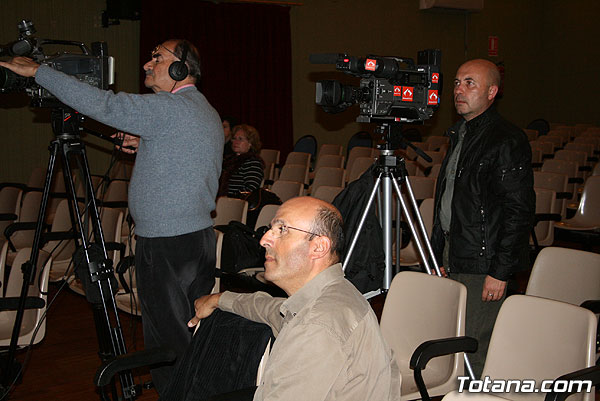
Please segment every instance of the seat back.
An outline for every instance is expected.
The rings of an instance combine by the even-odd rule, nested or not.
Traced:
[[[308,176],[309,168],[308,164],[288,164],[286,163],[283,167],[279,176],[279,180],[290,181],[294,181],[298,182],[302,184],[308,184]]]
[[[567,174],[561,173],[534,171],[534,187],[552,190],[556,193],[567,191],[568,178]],[[565,199],[558,199],[555,203],[552,213],[558,213],[564,216],[564,207]]]
[[[274,217],[280,205],[270,204],[264,206],[259,213],[255,226],[255,230],[261,227],[270,225],[271,221]]]
[[[323,156],[326,155],[342,155],[343,146],[338,144],[322,144],[319,149],[318,155],[317,156],[317,160]]]
[[[37,167],[32,170],[31,174],[27,183],[27,186],[31,188],[43,188],[44,186],[46,175],[46,169],[41,167]]]
[[[0,213],[6,213],[15,215],[17,219],[19,215],[21,202],[21,198],[23,193],[21,189],[14,187],[5,187],[0,190]],[[6,220],[4,221],[0,221],[0,234],[3,238],[3,234],[6,227],[16,220]]]
[[[529,142],[537,139],[539,134],[538,133],[536,130],[525,128],[527,129],[523,129],[523,130],[527,136]]]
[[[585,152],[587,156],[588,157],[592,157],[594,152],[594,144],[584,143],[570,142],[565,145],[564,149],[567,150],[572,150],[576,151]]]
[[[323,185],[318,187],[313,191],[312,196],[318,199],[320,199],[330,203],[332,203],[335,198],[344,188],[339,186],[333,186]]]
[[[526,295],[529,295],[552,299],[578,305],[588,300],[595,300],[600,299],[600,254],[572,249],[556,247],[548,247],[541,250],[534,263],[527,286]]]
[[[536,140],[539,142],[546,143],[551,143],[553,146],[553,150],[555,151],[558,149],[562,148],[563,144],[563,138],[558,136],[553,136],[545,135],[540,137]]]
[[[435,189],[436,179],[432,177],[413,176],[415,177],[409,177],[409,181],[415,198],[417,200],[422,200],[428,198],[433,198]],[[406,193],[406,185],[403,185],[403,192]]]
[[[428,176],[427,177],[433,178],[437,179],[438,176],[441,168],[441,164],[440,163],[436,163],[431,166],[431,169]]]
[[[545,142],[537,140],[533,141],[530,141],[530,145],[532,149],[532,150],[537,149],[541,150],[542,156],[542,158],[547,157],[553,157],[554,153],[554,144],[551,142]]]
[[[400,266],[413,266],[420,265],[422,261],[413,238],[412,237],[408,245],[400,250]],[[428,198],[423,200],[423,201],[419,207],[419,210],[429,238],[432,230],[433,222],[433,214],[434,198]],[[424,242],[424,239],[420,240]]]
[[[260,156],[266,164],[279,164],[280,155],[280,151],[275,149],[268,149],[262,148],[260,152]]]
[[[430,151],[432,150],[424,152],[433,160],[431,162],[427,161],[423,158],[419,157],[415,160],[417,164],[417,171],[421,170],[421,175],[427,175],[426,170],[434,164],[441,164],[445,156],[445,152],[439,151]]]
[[[426,138],[425,143],[426,141],[429,145],[428,149],[432,151],[435,151],[440,148],[441,145],[449,143],[449,137],[445,136],[441,136],[433,135]]]
[[[310,166],[311,156],[309,153],[303,152],[290,152],[287,157],[284,167],[285,167],[285,165],[295,165]]]
[[[120,209],[104,208],[100,213],[101,224],[104,238],[106,242],[120,243],[124,216],[124,214]],[[113,250],[107,251],[109,259],[113,260],[113,267],[116,267],[120,259],[120,252]]]
[[[316,162],[314,170],[316,171],[323,167],[328,167],[343,168],[344,160],[344,156],[340,155],[323,155]]]
[[[264,172],[264,176],[266,180],[273,180],[275,177],[275,167],[279,165],[280,154],[280,150],[270,149],[266,149],[262,148],[260,152],[260,156],[263,160],[265,164]]]
[[[35,330],[39,322],[41,321],[39,329],[32,344],[37,344],[44,338],[46,329],[46,320],[42,318],[45,312],[46,307],[38,309],[31,309],[25,310],[17,343],[20,346],[26,346],[30,344]],[[37,263],[36,274],[32,283],[28,289],[27,296],[43,298],[44,302],[47,302],[48,280],[49,271],[53,259],[43,252],[40,252]],[[23,273],[20,267],[31,258],[31,248],[22,248],[17,254],[14,260],[8,280],[6,283],[6,297],[20,297],[23,282]],[[16,311],[4,311],[0,313],[0,346],[6,346],[10,344],[13,326],[16,316]]]
[[[352,151],[355,147],[361,147],[372,148],[373,145],[371,136],[368,132],[364,131],[359,131],[353,135],[349,140],[347,146],[347,159],[349,159]]]
[[[585,182],[579,205],[575,214],[572,218],[566,221],[571,226],[590,227],[587,229],[596,229],[600,228],[600,176],[589,176]]]
[[[555,137],[560,138],[560,143],[559,147],[563,147],[565,143],[567,143],[570,139],[570,131],[567,129],[551,129],[548,133],[546,137],[548,138],[551,137]]]
[[[244,200],[240,199],[225,197],[218,197],[216,205],[216,215],[214,219],[214,225],[227,225],[231,221],[237,221],[245,224],[248,207],[248,202]]]
[[[110,179],[113,180],[117,179],[118,180],[130,180],[133,170],[134,165],[131,161],[123,159],[119,159],[113,166],[110,172]]]
[[[270,190],[278,196],[282,202],[284,202],[294,197],[301,196],[303,192],[303,184],[297,181],[293,181],[277,180],[273,184]]]
[[[569,372],[593,366],[596,337],[596,319],[593,313],[580,307],[557,301],[527,295],[514,295],[505,300],[496,319],[489,346],[482,377],[488,376],[493,380],[529,379],[540,383],[544,380],[553,380]],[[516,393],[512,387],[513,392],[501,396],[516,400],[544,400],[545,393]],[[574,396],[570,399],[581,399],[581,396]]]
[[[355,159],[355,160],[350,171],[348,171],[346,175],[347,177],[347,181],[350,182],[354,181],[360,177],[375,161],[372,157],[359,157]]]
[[[532,121],[528,124],[526,128],[528,129],[532,129],[537,131],[539,135],[544,135],[550,130],[550,126],[547,120],[543,119],[539,118],[541,119],[536,119]]]
[[[346,166],[345,166],[347,171],[350,171],[354,162],[356,158],[361,157],[369,157],[373,156],[374,152],[374,148],[359,146],[357,146],[352,148],[349,152],[347,159]]]
[[[345,171],[343,168],[327,167],[322,167],[316,171],[314,180],[312,184],[312,190],[310,191],[315,191],[319,187],[325,185],[330,186],[334,186],[343,187],[345,179]]]
[[[386,341],[391,347],[402,374],[402,396],[412,399],[406,395],[416,392],[416,386],[408,363],[415,349],[424,341],[464,335],[465,329],[466,297],[467,293],[464,285],[456,281],[423,273],[405,271],[397,274],[393,279],[385,301],[381,317],[381,331]],[[458,382],[456,377],[463,374],[463,353],[432,359],[423,373],[423,377],[431,396],[440,395],[457,388]],[[417,392],[414,398],[420,398]]]
[[[43,247],[43,250],[52,254],[54,262],[61,261],[67,261],[71,259],[75,249],[75,239],[70,239],[68,240],[55,240],[47,242]],[[69,201],[66,199],[62,199],[58,204],[51,228],[51,232],[69,232],[72,228],[72,224],[69,206]],[[84,205],[80,203],[79,205],[80,211],[84,211]]]
[[[310,158],[316,158],[317,148],[317,142],[316,138],[312,135],[305,135],[297,140],[293,148],[293,152],[302,152],[310,154]]]
[[[103,199],[105,201],[128,201],[128,188],[129,182],[120,180],[112,180],[109,184]]]
[[[556,196],[556,192],[552,190],[541,188],[534,188],[536,195],[536,214],[547,214],[552,213],[555,208]],[[538,221],[534,229],[538,245],[543,246],[551,246],[554,240],[554,221]],[[530,243],[534,243],[531,240]]]

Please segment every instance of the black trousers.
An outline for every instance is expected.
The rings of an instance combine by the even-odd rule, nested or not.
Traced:
[[[193,303],[196,298],[210,293],[214,285],[215,279],[216,249],[216,239],[212,226],[200,231],[173,237],[146,238],[137,236],[135,255],[137,287],[141,309],[145,349],[164,345],[174,350],[178,356],[182,356],[191,340],[192,330],[187,327],[187,322],[195,314]],[[160,395],[168,383],[173,367],[165,366],[151,370],[153,382]]]

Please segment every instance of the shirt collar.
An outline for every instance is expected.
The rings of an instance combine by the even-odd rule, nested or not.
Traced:
[[[185,85],[184,85],[178,88],[173,90],[171,93],[176,93],[181,90],[185,88],[192,87],[196,86],[193,84],[187,84]]]
[[[294,316],[306,305],[320,295],[325,287],[332,282],[344,277],[341,263],[337,263],[329,267],[320,273],[307,283],[299,290],[283,302],[280,308],[280,312],[284,316],[290,313]]]

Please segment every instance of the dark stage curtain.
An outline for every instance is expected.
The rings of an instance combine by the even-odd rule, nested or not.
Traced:
[[[178,0],[172,3],[153,0],[142,1],[140,57],[141,66],[148,61],[153,48],[167,39],[174,38],[188,39],[198,47],[201,57],[202,77],[198,87],[221,116],[233,115],[242,123],[247,123],[258,128],[264,148],[280,149],[284,155],[293,148],[291,81],[291,47],[289,7],[257,4],[215,4],[202,1]],[[141,92],[149,91],[143,86],[142,74]]]

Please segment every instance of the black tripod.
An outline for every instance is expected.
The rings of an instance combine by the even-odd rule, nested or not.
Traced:
[[[35,231],[30,260],[23,265],[23,283],[20,296],[8,354],[2,377],[0,398],[7,397],[11,383],[20,375],[20,366],[15,360],[18,338],[26,304],[28,289],[34,282],[39,253],[44,241],[55,240],[75,239],[80,247],[74,258],[79,260],[77,269],[88,299],[92,306],[99,345],[99,357],[105,362],[127,352],[117,311],[113,291],[116,285],[112,262],[108,256],[99,216],[84,145],[79,136],[81,115],[64,106],[53,109],[51,113],[52,128],[55,135],[49,146],[50,155],[39,213]],[[72,226],[72,232],[42,234],[56,160],[59,155],[61,158]],[[77,198],[71,166],[72,161],[76,162],[82,174],[87,202],[84,210],[80,210],[80,204]],[[135,398],[137,391],[130,371],[123,371],[119,376],[122,393],[122,399],[131,400]],[[91,220],[94,245],[86,237],[87,228],[86,217],[88,212]],[[85,215],[82,222],[82,211]],[[112,391],[116,393],[115,385]]]

